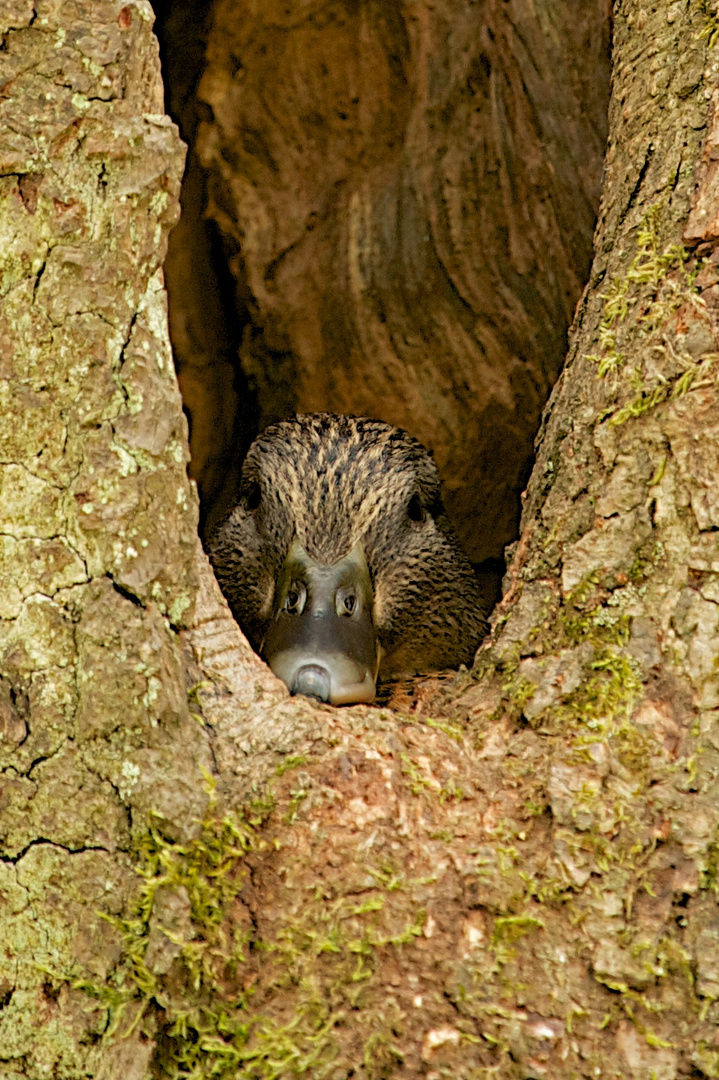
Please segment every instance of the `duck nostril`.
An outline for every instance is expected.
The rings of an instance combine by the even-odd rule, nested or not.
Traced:
[[[305,586],[300,582],[293,582],[290,586],[288,590],[284,601],[282,610],[287,614],[292,615],[301,615],[304,609],[307,597],[307,591]]]
[[[343,616],[348,617],[353,615],[357,608],[358,604],[356,592],[350,588],[345,589],[339,588],[336,594],[336,611],[338,616]]]
[[[329,672],[323,667],[315,664],[301,666],[296,673],[289,691],[294,695],[299,694],[316,699],[322,702],[329,702],[331,694],[331,681]]]

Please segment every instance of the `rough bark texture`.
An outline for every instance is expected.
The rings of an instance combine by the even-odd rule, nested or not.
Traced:
[[[2,5],[0,152],[3,242],[0,462],[3,554],[0,632],[0,719],[2,723],[0,1039],[3,1077],[269,1077],[656,1078],[719,1076],[718,780],[719,744],[716,355],[718,20],[694,3],[633,0],[618,4],[610,149],[595,268],[572,340],[570,360],[548,411],[505,600],[478,666],[448,689],[428,684],[407,714],[362,707],[337,711],[291,700],[241,638],[194,541],[195,507],[184,476],[183,423],[170,369],[158,266],[176,202],[179,145],[173,128],[157,116],[158,72],[146,3],[53,4]],[[221,807],[205,806],[201,766],[214,771]]]
[[[148,811],[158,809],[176,836],[186,836],[206,800],[196,774],[211,761],[206,739],[188,710],[181,655],[174,626],[190,618],[195,595],[196,499],[186,477],[186,431],[169,348],[161,267],[168,230],[176,219],[183,149],[165,112],[149,3],[39,1],[0,4],[0,255],[2,266],[0,297],[0,796],[2,951],[0,957],[0,1058],[3,1077],[125,1075],[109,1052],[97,1057],[98,1016],[87,1010],[87,997],[62,981],[89,978],[103,981],[120,956],[118,935],[101,915],[119,913],[137,886],[127,853],[134,830],[145,830]],[[140,1076],[150,1048],[139,1047],[131,1075]]]
[[[716,16],[693,5],[634,1],[617,10],[611,137],[595,268],[573,337],[569,363],[551,402],[525,509],[522,533],[492,637],[475,670],[448,693],[430,687],[407,718],[366,709],[315,713],[310,727],[281,701],[243,715],[218,695],[202,697],[216,736],[218,759],[245,789],[260,792],[273,755],[282,750],[290,767],[268,785],[275,800],[256,808],[258,827],[229,927],[254,946],[224,992],[206,981],[207,1000],[241,1002],[233,1016],[250,1022],[250,1038],[234,1035],[234,1066],[249,1076],[639,1077],[645,1079],[719,1075],[719,999],[717,678],[716,411],[715,242],[717,238],[714,97],[717,87]],[[212,660],[195,630],[197,656],[233,682],[219,647]]]
[[[257,430],[256,403],[239,371],[238,353],[246,314],[235,296],[235,287],[216,226],[206,213],[207,175],[194,148],[202,110],[197,99],[197,86],[206,62],[207,37],[212,9],[212,0],[157,0],[158,33],[162,44],[167,108],[180,126],[181,135],[189,147],[181,195],[182,217],[171,233],[165,267],[170,297],[170,325],[172,342],[185,411],[190,423],[191,474],[197,481],[205,516],[225,493],[236,491],[241,462]]]
[[[501,557],[503,546],[516,536],[520,491],[526,480],[540,414],[565,353],[567,327],[587,276],[605,140],[608,75],[608,7],[607,0],[473,3],[317,1],[298,8],[275,0],[216,0],[203,23],[194,5],[172,4],[164,35],[167,57],[182,56],[182,71],[169,69],[173,108],[194,148],[184,197],[187,214],[173,242],[168,266],[173,340],[192,424],[193,465],[206,510],[232,496],[235,466],[252,430],[297,411],[327,410],[374,416],[406,428],[433,449],[444,482],[446,507],[472,560]],[[206,211],[223,240],[235,298],[225,324],[203,216],[203,183],[207,186]],[[244,324],[236,397],[227,383],[239,325]],[[206,34],[206,59],[187,45]],[[201,74],[196,98],[187,90]]]

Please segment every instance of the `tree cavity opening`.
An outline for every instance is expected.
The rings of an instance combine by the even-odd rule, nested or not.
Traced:
[[[482,3],[316,0],[300,7],[278,0],[155,0],[168,108],[189,147],[180,220],[171,237],[166,267],[172,341],[190,430],[191,474],[198,482],[204,530],[234,502],[242,460],[253,438],[270,423],[298,412],[325,411],[365,415],[404,427],[432,450],[442,478],[446,508],[468,556],[495,590],[506,545],[514,541],[541,414],[566,354],[568,328],[589,272],[606,140],[611,10],[609,0],[578,5],[572,0],[486,0]]]

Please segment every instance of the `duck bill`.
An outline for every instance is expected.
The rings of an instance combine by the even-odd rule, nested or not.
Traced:
[[[360,543],[345,557],[328,566],[313,561],[295,538],[278,579],[273,618],[260,652],[274,673],[286,684],[292,694],[302,694],[335,705],[369,702],[375,698],[379,651],[372,615],[373,591],[363,548]]]

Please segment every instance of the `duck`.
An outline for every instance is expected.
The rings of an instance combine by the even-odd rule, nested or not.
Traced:
[[[299,415],[270,424],[253,442],[244,460],[236,499],[206,540],[209,558],[232,613],[252,646],[291,691],[335,706],[373,702],[379,686],[471,662],[486,629],[486,601],[477,578],[454,533],[443,506],[438,471],[430,452],[409,432],[373,418],[319,412]]]

